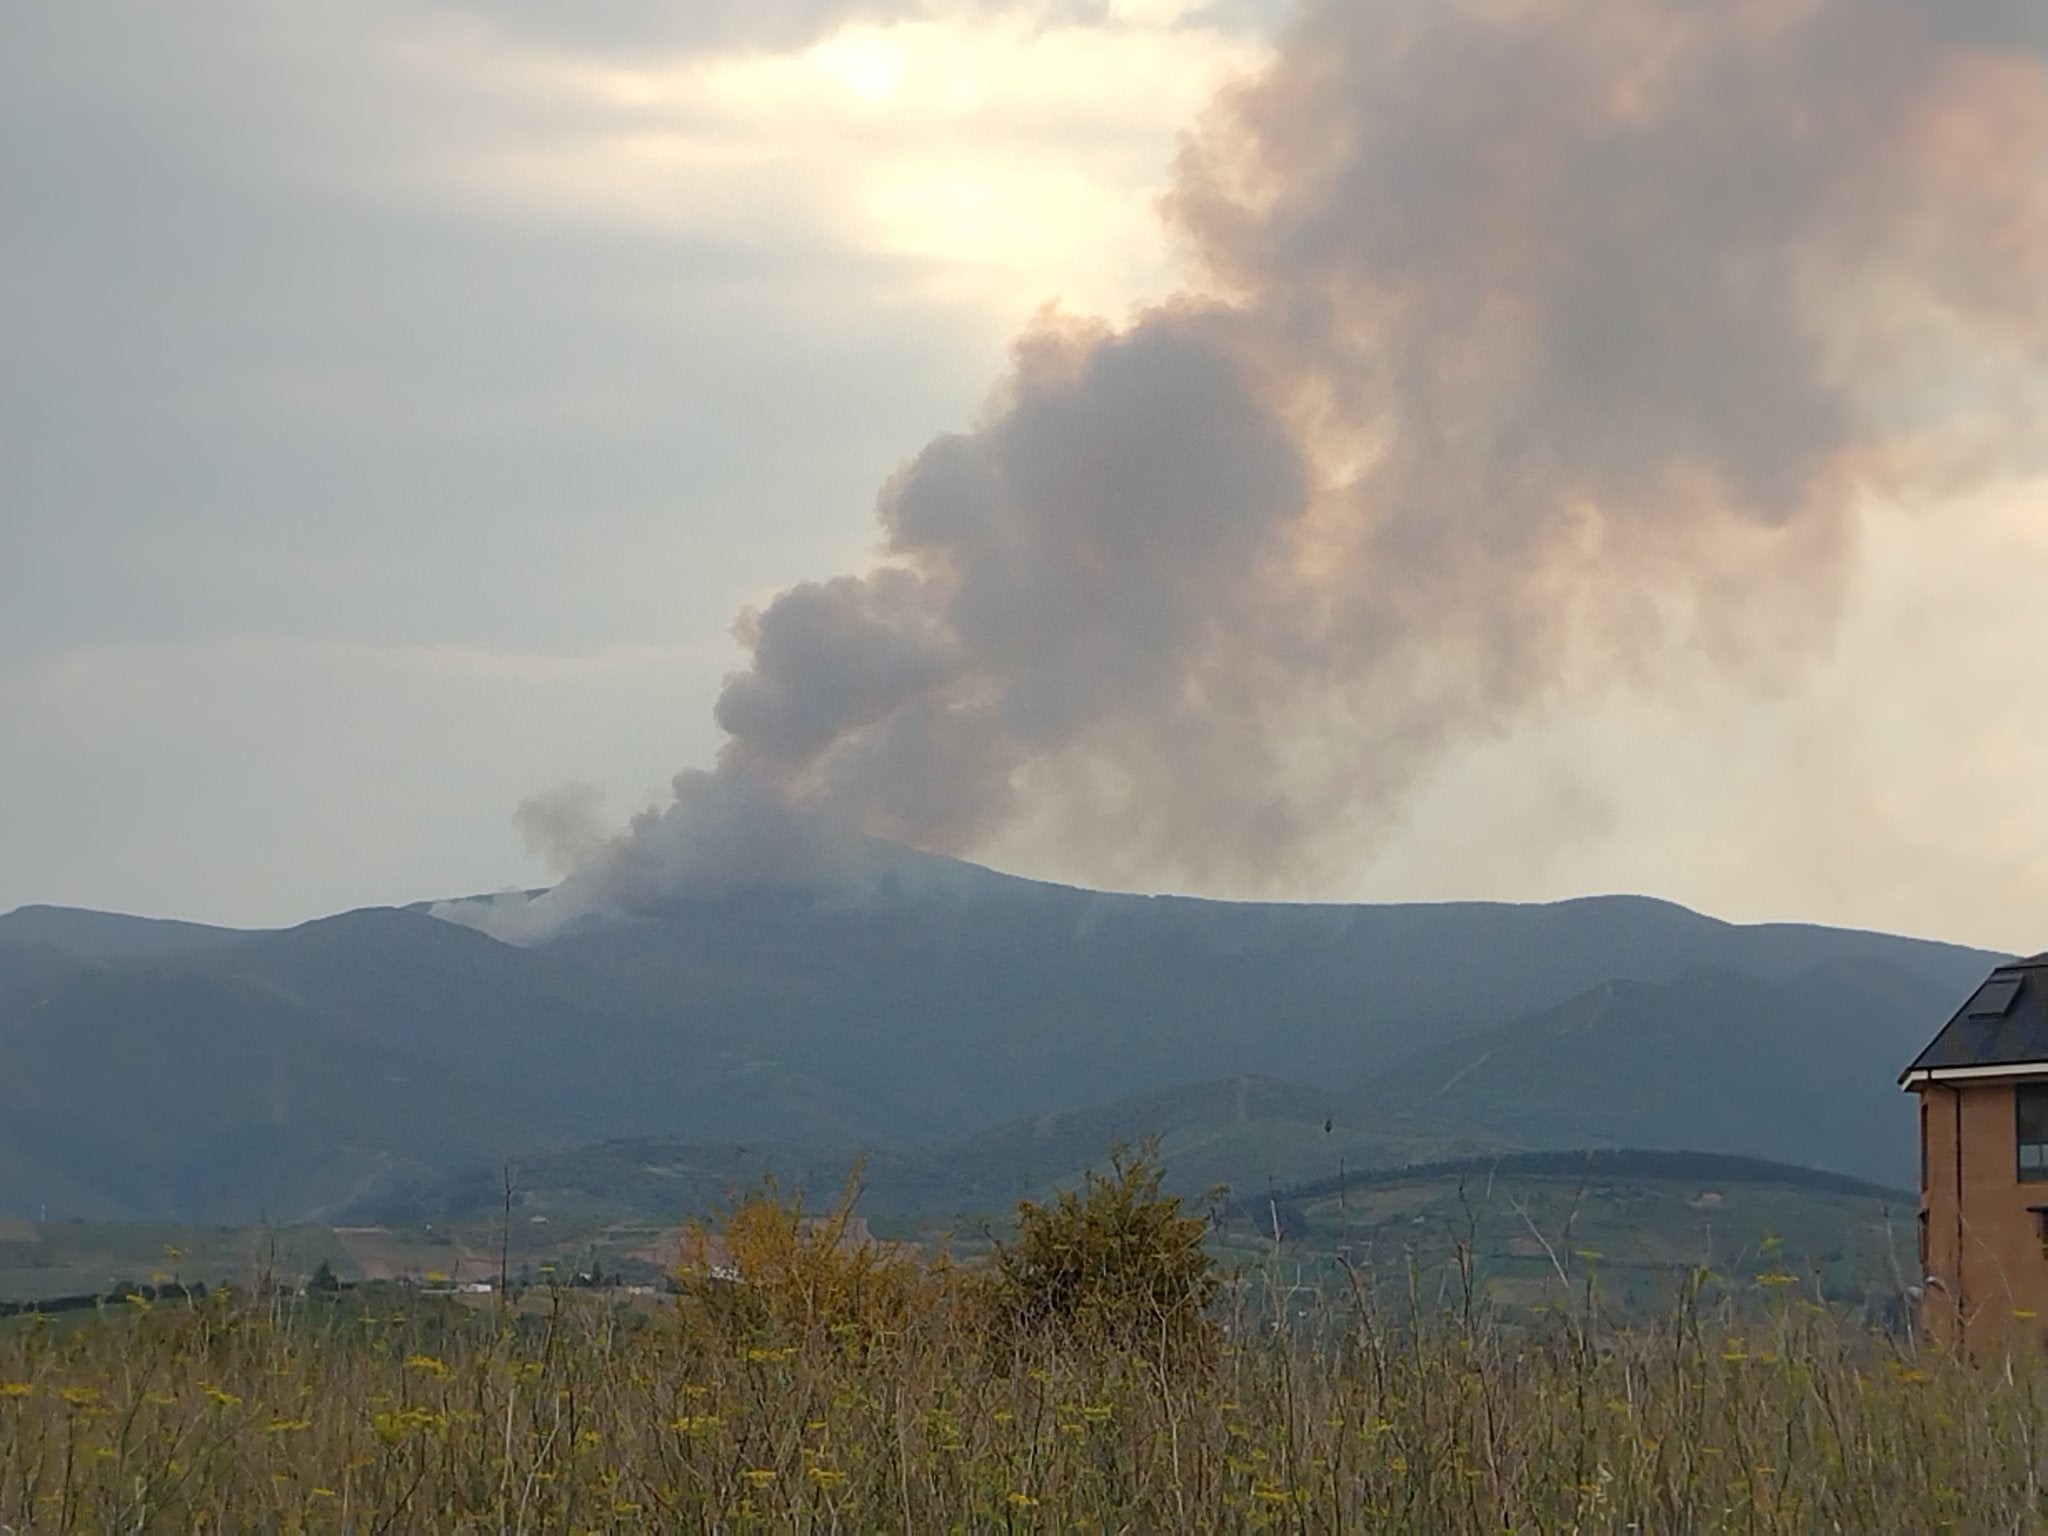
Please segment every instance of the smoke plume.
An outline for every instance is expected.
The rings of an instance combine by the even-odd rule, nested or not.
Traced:
[[[737,625],[751,659],[718,699],[723,751],[534,906],[478,919],[525,937],[582,913],[731,881],[802,879],[875,839],[958,853],[1021,825],[1060,842],[1091,874],[1249,888],[1298,874],[1327,849],[1366,849],[1442,755],[1582,689],[1670,687],[1700,665],[1780,684],[1829,642],[1863,505],[1953,491],[2040,461],[2036,381],[2048,346],[2048,8],[2022,0],[1331,0],[1302,15],[1263,72],[1228,92],[1187,138],[1165,209],[1194,257],[1190,289],[1120,326],[1048,312],[1025,331],[978,427],[931,442],[880,492],[881,549],[871,570],[793,586]]]

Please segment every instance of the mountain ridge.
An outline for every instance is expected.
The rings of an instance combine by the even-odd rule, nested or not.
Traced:
[[[149,1143],[166,1174],[147,1189],[112,1166],[132,1127],[185,1125],[148,1095],[230,1117],[262,1097],[264,1052],[301,1052],[325,1077],[273,1062],[297,1095],[265,1155],[291,1171],[264,1186],[270,1215],[332,1202],[326,1155],[394,1185],[444,1168],[625,1136],[681,1137],[695,1144],[925,1146],[1064,1115],[1195,1084],[1240,1078],[1310,1084],[1436,1139],[1481,1136],[1525,1146],[1588,1124],[1596,1141],[1631,1128],[1713,1134],[1700,1150],[1757,1153],[1772,1145],[1735,1052],[1765,1050],[1794,1093],[1843,1096],[1843,1083],[1893,1085],[1898,1041],[1932,1029],[2001,956],[1934,941],[1801,924],[1733,925],[1660,899],[1609,895],[1554,903],[1253,904],[1089,891],[939,861],[888,872],[860,890],[757,889],[686,897],[530,946],[509,945],[415,905],[357,909],[280,930],[235,930],[40,907],[0,916],[0,1035],[37,1082],[61,1082],[81,1124],[64,1177],[142,1215],[242,1219],[235,1180],[197,1123]],[[155,1043],[146,1021],[179,1031],[183,1052],[160,1052],[151,1081],[31,1027],[44,993],[60,985],[79,1030],[92,1032],[84,975],[97,968],[126,988],[116,1036]],[[1615,1052],[1613,1124],[1542,1106],[1570,1088],[1568,1019],[1583,1016]],[[1861,1086],[1848,1095],[1875,1128],[1838,1136],[1837,1171],[1896,1181],[1895,1116]],[[41,1203],[7,1168],[50,1168],[50,1159],[0,1123],[0,1212]],[[365,1064],[381,1057],[416,1063],[409,1075],[432,1085],[397,1124]],[[1679,1083],[1627,1040],[1630,1018],[1651,1021],[1694,1065]],[[1503,1051],[1521,1039],[1526,1071],[1486,1067],[1447,1098],[1439,1089],[1488,1040]],[[1218,1123],[1186,1132],[1251,1152],[1301,1134],[1301,1119],[1253,1133]],[[1699,966],[1736,976],[1723,1009],[1665,990]],[[1585,998],[1607,985],[1633,988],[1619,1014]],[[1744,1010],[1774,1018],[1783,1041],[1743,1025]],[[1685,1084],[1713,1083],[1714,1103],[1684,1101]],[[1827,1050],[1796,1048],[1817,1029]]]

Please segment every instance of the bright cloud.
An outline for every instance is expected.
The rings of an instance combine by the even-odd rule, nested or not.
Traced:
[[[1255,66],[1266,45],[1237,33],[1183,24],[1185,6],[1148,6],[1110,26],[1048,21],[1035,9],[961,9],[946,15],[850,24],[797,51],[694,53],[633,63],[542,55],[520,40],[467,38],[462,47],[411,51],[402,61],[416,93],[476,91],[491,101],[491,134],[453,132],[414,158],[408,171],[432,195],[472,198],[508,214],[619,222],[682,238],[706,234],[752,242],[821,244],[910,262],[904,276],[915,295],[987,307],[1008,327],[1049,299],[1111,313],[1167,290],[1178,273],[1167,235],[1152,207],[1180,131],[1227,81]]]

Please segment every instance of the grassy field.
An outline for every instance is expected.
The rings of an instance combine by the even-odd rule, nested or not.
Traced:
[[[715,1248],[676,1243],[677,1224],[471,1221],[427,1227],[266,1230],[12,1225],[0,1229],[0,1283],[40,1294],[174,1274],[231,1291],[0,1321],[0,1530],[1148,1530],[2013,1531],[2047,1524],[2048,1374],[2033,1358],[1971,1365],[1923,1350],[1902,1326],[1891,1192],[1819,1175],[1621,1156],[1567,1167],[1541,1159],[1376,1174],[1211,1204],[1218,1227],[1176,1213],[1142,1154],[1123,1181],[1093,1181],[1072,1209],[1041,1208],[958,1247],[858,1242],[850,1206],[820,1218],[762,1198],[728,1213]],[[509,1296],[444,1296],[392,1279],[494,1275],[498,1240],[533,1283]],[[674,1271],[679,1294],[627,1296],[559,1284],[597,1257],[608,1274],[655,1275],[654,1255]],[[353,1288],[319,1294],[294,1283],[323,1262]],[[1048,1222],[1057,1230],[1021,1280],[1013,1260]],[[1183,1278],[1160,1292],[1156,1267],[1169,1248]],[[1169,1309],[1177,1286],[1202,1305]]]
[[[282,1530],[1082,1529],[1890,1531],[2036,1529],[2047,1514],[2037,1476],[2048,1423],[2048,1378],[2032,1360],[2010,1370],[1967,1367],[1872,1333],[1787,1288],[1765,1316],[1744,1325],[1680,1310],[1659,1326],[1612,1331],[1560,1321],[1535,1335],[1478,1315],[1411,1310],[1363,1296],[1319,1298],[1307,1325],[1280,1329],[1225,1299],[1212,1348],[1161,1352],[1080,1337],[1009,1336],[976,1325],[958,1282],[933,1279],[911,1308],[736,1311],[696,1295],[637,1312],[586,1294],[538,1293],[503,1315],[379,1288],[334,1298],[248,1295],[138,1308],[69,1332],[27,1320],[0,1329],[0,1526],[41,1531],[251,1527]]]
[[[1010,1241],[973,1263],[849,1238],[849,1207],[820,1222],[767,1198],[740,1205],[713,1238],[684,1244],[673,1297],[538,1286],[515,1296],[453,1297],[380,1281],[337,1292],[256,1288],[0,1322],[0,1529],[47,1531],[258,1528],[285,1531],[981,1530],[1604,1531],[2028,1531],[2048,1520],[2039,1469],[2048,1446],[2048,1371],[2035,1356],[1968,1364],[1828,1300],[1822,1279],[1781,1268],[1690,1273],[1663,1317],[1622,1322],[1591,1260],[1560,1276],[1542,1312],[1493,1299],[1465,1257],[1448,1292],[1354,1263],[1322,1266],[1333,1288],[1271,1248],[1259,1268],[1219,1272],[1202,1222],[1159,1193],[1157,1169],[1138,1157],[1047,1205],[1020,1207]]]

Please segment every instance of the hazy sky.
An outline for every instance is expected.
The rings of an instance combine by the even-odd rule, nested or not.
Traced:
[[[583,5],[195,0],[178,5],[13,5],[0,22],[0,908],[40,900],[243,923],[289,922],[344,907],[538,883],[550,873],[513,826],[520,801],[566,781],[596,785],[618,817],[662,798],[675,770],[711,760],[720,680],[742,663],[733,617],[793,580],[858,568],[874,546],[877,488],[933,435],[975,422],[1016,331],[1047,303],[1116,320],[1185,282],[1184,252],[1155,213],[1180,139],[1222,84],[1262,63],[1283,5],[621,1]],[[2048,943],[2048,485],[2024,459],[1992,486],[1864,509],[1843,620],[1828,643],[1784,673],[1565,697],[1450,757],[1374,838],[1291,896],[1544,898],[1624,889],[1668,896],[1725,916],[1848,922],[2036,951]],[[987,849],[993,862],[1057,878],[1075,871],[1022,832]]]

